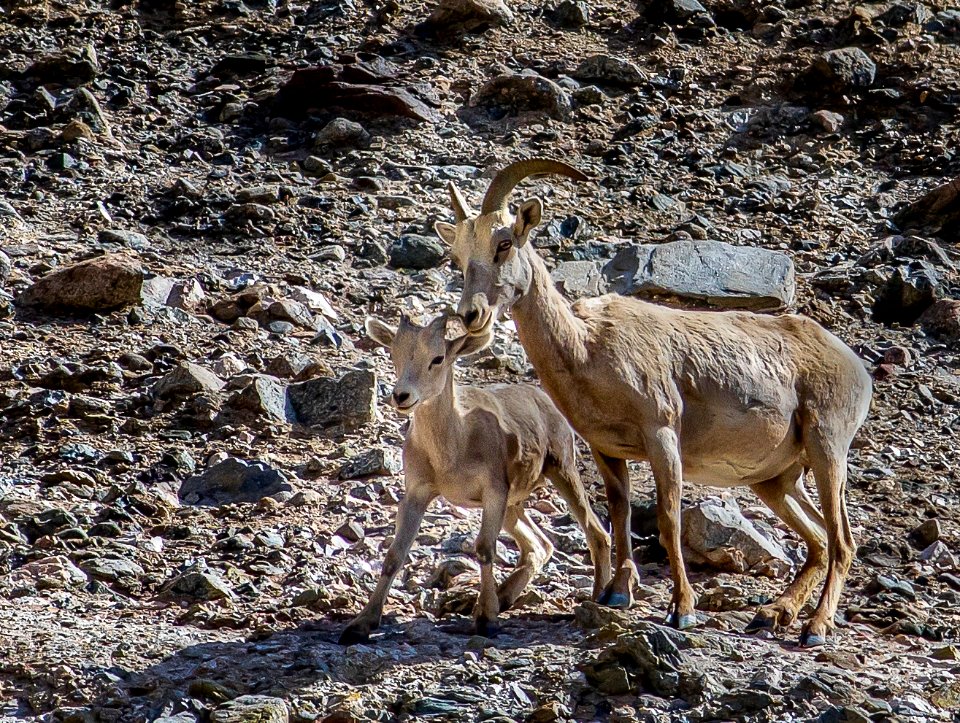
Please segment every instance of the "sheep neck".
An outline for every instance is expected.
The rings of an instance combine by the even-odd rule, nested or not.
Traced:
[[[530,266],[531,278],[528,290],[513,306],[513,316],[521,343],[531,362],[546,385],[548,376],[557,379],[568,378],[587,362],[586,328],[583,322],[573,314],[570,304],[557,289],[544,262],[537,252],[529,244],[521,250]]]
[[[413,417],[413,431],[418,438],[429,444],[437,454],[447,450],[456,450],[463,435],[463,418],[454,377],[453,365],[447,368],[443,391],[438,395],[423,401],[415,411]]]

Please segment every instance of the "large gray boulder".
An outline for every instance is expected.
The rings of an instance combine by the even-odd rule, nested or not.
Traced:
[[[283,473],[262,462],[250,462],[230,457],[207,469],[201,474],[186,478],[179,489],[179,498],[189,504],[208,504],[217,505],[244,502],[258,502],[261,498],[284,492],[293,492],[293,488]]]
[[[786,254],[755,247],[737,247],[723,242],[708,240],[680,240],[658,245],[635,245],[623,248],[603,267],[603,274],[609,283],[609,291],[653,299],[677,299],[688,304],[712,307],[769,311],[782,309],[793,303],[796,289],[794,263]]]

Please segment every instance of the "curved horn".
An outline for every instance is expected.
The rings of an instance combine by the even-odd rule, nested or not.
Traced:
[[[531,175],[551,173],[566,176],[579,181],[588,180],[588,176],[568,164],[555,160],[540,158],[535,158],[513,162],[499,171],[490,184],[483,200],[481,214],[492,213],[502,208],[512,190],[523,180]]]
[[[469,207],[461,193],[452,181],[448,183],[448,188],[456,222],[458,224],[466,220],[470,213]]]

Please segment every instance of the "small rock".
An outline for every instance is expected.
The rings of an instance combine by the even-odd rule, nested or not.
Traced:
[[[786,574],[792,567],[782,548],[762,535],[742,514],[734,501],[727,499],[722,502],[708,499],[684,510],[682,516],[682,539],[685,555],[691,563],[709,565],[715,569],[739,573],[749,572],[774,577],[780,577]]]
[[[624,58],[607,55],[594,55],[583,60],[571,75],[578,80],[629,87],[635,87],[647,81],[647,75],[634,63]]]
[[[249,384],[232,396],[227,402],[225,406],[228,413],[249,413],[255,418],[262,418],[273,422],[288,423],[294,422],[296,418],[293,408],[286,395],[286,385],[277,378],[267,375],[256,375]]]
[[[457,30],[471,32],[483,29],[490,26],[506,25],[512,22],[513,14],[502,0],[441,0],[425,22],[420,27],[421,31],[435,33],[446,30]]]
[[[581,28],[590,22],[590,12],[589,5],[581,0],[562,0],[557,7],[553,14],[553,19],[560,27],[571,29],[576,29]]]
[[[925,261],[915,261],[907,267],[897,267],[889,278],[877,291],[872,309],[873,320],[885,324],[899,323],[904,324],[912,324],[929,308],[933,305],[942,292],[939,276],[933,266]]]
[[[29,585],[38,590],[58,590],[82,585],[87,582],[87,575],[64,556],[59,555],[32,561],[10,572],[9,581],[16,585]]]
[[[81,569],[93,577],[102,580],[114,582],[127,582],[137,579],[145,574],[143,568],[138,564],[125,558],[104,558],[98,557],[82,561],[79,565]]]
[[[408,234],[400,237],[391,247],[389,262],[392,267],[397,268],[424,269],[434,268],[440,265],[446,254],[446,250],[443,244],[437,239],[420,235]]]
[[[40,279],[17,297],[17,304],[45,308],[93,312],[100,312],[140,303],[144,274],[140,266],[132,259],[119,255],[107,255],[58,269]]]
[[[199,503],[216,505],[239,502],[258,502],[261,498],[284,492],[292,492],[293,488],[282,473],[261,462],[249,462],[230,457],[211,467],[201,474],[186,479],[182,484],[179,491],[180,499],[191,504]]]
[[[941,299],[936,301],[927,309],[921,315],[918,320],[924,332],[934,337],[953,343],[960,342],[960,300],[952,299]]]
[[[261,695],[243,695],[221,705],[210,714],[210,723],[289,723],[289,710],[286,702],[280,698]]]
[[[867,53],[855,46],[828,51],[818,56],[799,84],[810,89],[826,90],[841,93],[866,89],[873,85],[876,74],[876,65]]]
[[[199,393],[217,394],[225,387],[225,382],[207,369],[191,362],[183,362],[162,378],[154,385],[153,394],[160,399]]]
[[[3,283],[10,274],[12,270],[12,264],[8,255],[1,250],[0,251],[0,283]]]
[[[147,236],[139,232],[117,229],[106,229],[98,232],[97,237],[98,242],[118,244],[136,250],[144,250],[150,248],[150,242]]]
[[[360,124],[344,118],[335,118],[325,125],[318,133],[313,144],[319,148],[328,147],[340,149],[365,147],[370,141],[370,135]]]
[[[924,548],[941,539],[941,529],[939,520],[935,518],[926,520],[915,528],[910,534],[911,539],[916,543],[918,547]]]
[[[883,357],[883,363],[904,367],[909,367],[912,363],[913,359],[910,350],[904,347],[895,345],[885,350]]]
[[[332,172],[332,166],[326,161],[320,157],[311,155],[304,159],[303,163],[302,163],[304,170],[314,176],[325,176]]]
[[[302,424],[324,428],[339,426],[349,429],[356,429],[376,419],[376,393],[377,383],[375,373],[367,369],[348,372],[338,379],[318,378],[290,385],[288,389],[288,397],[298,420]]]
[[[506,73],[484,83],[471,98],[469,105],[474,108],[480,108],[497,118],[527,112],[541,113],[552,118],[561,119],[567,116],[572,108],[569,96],[560,86],[530,70],[519,73]]]
[[[229,585],[216,573],[207,570],[203,571],[190,570],[175,577],[163,586],[160,591],[158,597],[164,600],[185,600],[193,602],[204,601],[209,601],[233,597],[233,592]]]
[[[821,110],[810,114],[811,121],[828,133],[837,133],[842,127],[845,120],[843,116],[835,112],[825,110]]]
[[[352,543],[356,543],[364,538],[365,532],[362,526],[357,522],[352,520],[343,524],[333,533]]]
[[[399,454],[394,449],[384,448],[372,448],[352,458],[343,466],[339,474],[340,479],[357,479],[374,475],[394,475],[400,472],[402,465]]]

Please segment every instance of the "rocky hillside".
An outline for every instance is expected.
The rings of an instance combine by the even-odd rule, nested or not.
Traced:
[[[0,715],[4,720],[197,722],[415,720],[948,721],[960,706],[960,462],[960,323],[956,245],[960,233],[960,95],[960,11],[944,0],[851,3],[846,0],[441,1],[351,0],[0,0]],[[402,420],[379,401],[393,383],[390,359],[362,335],[365,315],[432,314],[457,300],[460,281],[431,227],[451,217],[445,186],[453,179],[475,205],[497,167],[532,155],[564,159],[591,175],[588,184],[557,178],[528,181],[516,193],[544,198],[545,222],[534,241],[571,297],[610,289],[687,305],[797,311],[820,321],[854,347],[875,378],[875,406],[852,451],[848,499],[858,550],[831,642],[817,651],[796,649],[799,623],[778,635],[743,635],[755,606],[780,593],[804,553],[800,542],[746,490],[685,489],[686,542],[702,625],[684,634],[660,626],[671,587],[656,532],[648,467],[636,464],[633,529],[642,584],[637,608],[622,614],[589,603],[591,572],[583,535],[550,489],[538,493],[531,510],[558,550],[492,642],[468,634],[478,572],[468,553],[479,516],[435,502],[388,605],[389,623],[369,645],[337,646],[338,633],[372,591],[400,497]],[[535,380],[509,324],[501,324],[492,350],[458,367],[462,382]],[[599,513],[607,513],[596,469],[585,454],[580,466]],[[500,574],[517,559],[514,543],[502,537]]]

